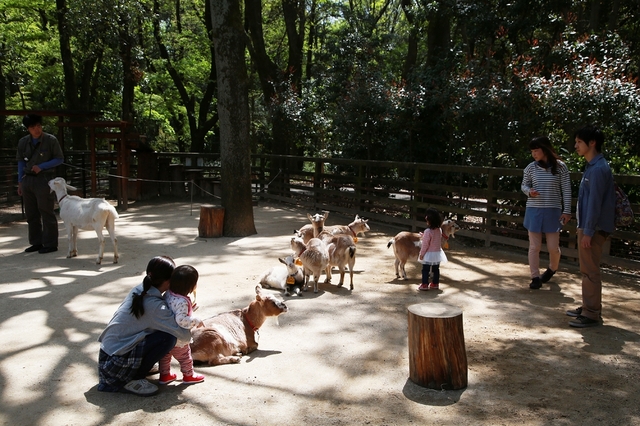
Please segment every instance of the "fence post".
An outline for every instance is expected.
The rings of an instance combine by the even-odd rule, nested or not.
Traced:
[[[421,180],[421,170],[417,165],[414,171],[414,178],[412,194],[411,199],[410,212],[412,221],[418,220],[418,206],[417,208],[418,201],[417,196],[418,192],[418,188]],[[416,233],[417,229],[414,221],[411,225],[411,231]]]
[[[492,229],[496,224],[495,218],[497,209],[496,208],[497,200],[494,194],[495,194],[497,181],[497,176],[494,171],[494,170],[490,168],[488,174],[488,183],[487,206],[487,213],[485,233],[485,247],[490,247],[491,243],[491,235]]]
[[[316,206],[321,204],[321,199],[320,190],[324,188],[323,179],[322,180],[323,171],[323,167],[324,163],[319,159],[314,162],[314,209]]]

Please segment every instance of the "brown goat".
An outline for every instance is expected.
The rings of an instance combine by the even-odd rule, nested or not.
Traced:
[[[329,214],[329,211],[323,211],[324,215],[316,214],[312,216],[307,212],[307,216],[311,223],[304,226],[297,230],[293,230],[295,234],[303,239],[304,243],[307,244],[310,239],[315,237],[324,230],[324,224]]]
[[[369,221],[359,217],[359,215],[356,215],[354,221],[347,225],[339,225],[325,226],[324,230],[333,234],[334,235],[344,234],[353,237],[356,243],[358,234],[363,234],[371,229],[367,223]]]
[[[255,351],[258,347],[255,335],[268,317],[274,317],[288,311],[287,305],[273,296],[262,293],[260,286],[256,286],[256,300],[251,302],[247,307],[220,314],[203,320],[204,326],[192,329],[193,340],[191,344],[192,357],[194,361],[206,362],[210,365],[218,365],[240,362],[241,356]]]
[[[407,275],[405,269],[406,262],[410,259],[417,260],[420,251],[422,235],[421,233],[414,233],[406,231],[402,231],[388,241],[387,247],[394,246],[395,263],[394,261],[396,277],[399,278],[407,279]],[[456,222],[450,219],[446,219],[441,226],[443,237],[442,242],[443,248],[448,248],[448,238],[455,238],[455,234],[460,228]]]
[[[326,269],[326,274],[325,283],[330,283],[332,278],[331,272],[332,266],[337,266],[340,272],[340,281],[337,287],[342,287],[344,283],[345,268],[348,264],[350,275],[350,289],[354,290],[353,279],[353,269],[355,264],[356,246],[354,240],[351,236],[342,234],[334,235],[324,230],[318,237],[326,244],[329,257],[329,263]]]

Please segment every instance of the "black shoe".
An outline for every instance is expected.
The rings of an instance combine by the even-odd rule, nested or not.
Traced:
[[[531,290],[532,289],[540,289],[542,285],[541,280],[539,277],[534,277],[536,278],[533,278],[529,286]]]
[[[33,245],[25,249],[24,252],[30,253],[31,252],[39,251],[43,246],[40,244],[35,244],[37,245]]]
[[[38,252],[41,254],[43,254],[57,251],[59,249],[56,247],[43,247],[38,250]]]
[[[570,326],[579,328],[592,327],[601,325],[602,323],[601,321],[595,320],[592,319],[581,315],[578,315],[575,319],[570,321],[569,324]]]
[[[541,282],[544,283],[548,282],[553,276],[554,275],[556,271],[552,271],[551,269],[547,268],[547,269],[540,278]]]
[[[578,308],[566,311],[566,315],[572,317],[576,317],[580,316],[582,311],[582,307],[578,307]]]

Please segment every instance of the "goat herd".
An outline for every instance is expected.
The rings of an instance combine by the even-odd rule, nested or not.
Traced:
[[[330,283],[332,278],[331,270],[334,266],[338,268],[340,273],[339,287],[344,285],[345,267],[348,267],[350,278],[350,289],[354,290],[353,277],[353,269],[355,264],[358,236],[370,230],[366,220],[356,215],[354,221],[347,225],[324,226],[329,212],[307,216],[311,223],[295,231],[296,236],[290,239],[293,255],[278,259],[284,266],[279,265],[274,267],[261,277],[260,283],[264,287],[283,289],[286,295],[300,295],[301,289],[306,291],[312,274],[314,281],[314,292],[318,292],[318,284],[321,272],[325,272],[325,283]],[[405,264],[410,259],[417,260],[421,244],[421,234],[403,231],[399,233],[388,242],[387,247],[394,246],[396,277],[406,279]],[[448,239],[454,236],[459,227],[453,220],[447,219],[442,223],[443,243],[448,249]]]
[[[284,290],[285,295],[301,295],[301,290],[307,290],[311,274],[314,281],[314,292],[318,293],[318,285],[321,273],[325,273],[325,283],[331,283],[331,269],[337,267],[340,273],[339,287],[343,286],[346,267],[350,276],[350,289],[354,290],[353,275],[356,256],[358,236],[370,230],[366,220],[356,215],[355,220],[347,225],[324,226],[329,213],[307,215],[311,223],[297,230],[290,243],[293,254],[279,259],[282,264],[273,267],[260,278],[260,286],[256,286],[256,299],[245,308],[219,314],[203,320],[204,326],[192,330],[193,340],[191,344],[193,361],[217,365],[239,362],[242,355],[254,351],[259,346],[254,336],[267,318],[287,312],[287,306],[279,299],[262,291],[262,287]],[[67,258],[77,256],[77,234],[79,229],[94,229],[99,239],[99,249],[96,263],[100,264],[103,258],[105,241],[102,232],[103,228],[107,228],[114,247],[114,263],[118,262],[117,239],[115,233],[115,221],[118,217],[116,210],[104,199],[90,198],[86,199],[67,194],[67,190],[76,191],[62,178],[58,177],[49,181],[49,187],[56,195],[60,209],[60,216],[67,230],[69,246]],[[394,246],[396,277],[406,279],[405,264],[410,259],[417,260],[421,242],[421,233],[400,232],[388,242],[387,247]],[[442,223],[443,245],[460,227],[453,221],[448,219]]]
[[[307,215],[311,223],[295,231],[296,236],[291,239],[291,247],[293,255],[278,259],[284,266],[278,265],[262,276],[260,283],[265,287],[277,288],[285,291],[285,295],[300,295],[301,289],[306,291],[312,274],[314,279],[314,292],[318,293],[318,284],[321,273],[325,272],[325,283],[330,283],[332,278],[331,271],[334,266],[338,268],[340,273],[339,287],[344,285],[345,267],[348,267],[350,278],[350,289],[354,290],[353,271],[356,256],[358,236],[370,230],[368,221],[356,215],[355,220],[347,225],[324,226],[329,212],[323,214]],[[77,256],[77,234],[79,229],[94,229],[100,242],[96,263],[100,264],[103,258],[105,242],[102,231],[106,226],[114,248],[113,264],[118,262],[118,251],[115,230],[115,221],[118,217],[117,210],[103,199],[93,198],[84,199],[73,195],[68,195],[67,190],[77,191],[76,188],[67,184],[64,178],[58,177],[49,181],[49,186],[56,195],[60,209],[60,216],[64,223],[68,234],[68,258]],[[387,247],[394,246],[396,278],[407,279],[405,264],[410,259],[417,259],[421,242],[421,234],[403,231],[399,233],[388,242]],[[453,220],[447,219],[442,222],[443,244],[447,246],[449,238],[454,236],[459,227]]]

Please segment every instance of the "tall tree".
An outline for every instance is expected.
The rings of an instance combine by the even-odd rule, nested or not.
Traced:
[[[210,72],[204,77],[199,77],[205,81],[197,85],[187,79],[192,75],[187,72],[182,72],[174,63],[184,61],[190,64],[196,62],[197,58],[185,58],[184,55],[193,51],[182,46],[167,46],[162,33],[163,22],[161,22],[161,5],[159,0],[154,0],[154,8],[153,31],[160,55],[178,93],[180,101],[186,110],[186,116],[191,138],[190,150],[194,152],[204,152],[206,134],[215,127],[218,121],[217,113],[212,110],[216,87],[216,73],[214,45],[212,38],[212,31],[211,2],[206,1],[204,19],[210,55],[208,67]],[[175,7],[175,28],[179,38],[192,39],[182,34],[184,27],[182,23],[180,2],[178,0]],[[179,56],[173,58],[171,52]]]
[[[218,112],[220,123],[222,204],[225,209],[225,214],[223,234],[227,236],[248,236],[256,233],[254,221],[251,188],[251,167],[249,131],[248,79],[245,61],[245,52],[246,46],[239,0],[211,0],[212,26],[218,82]]]

